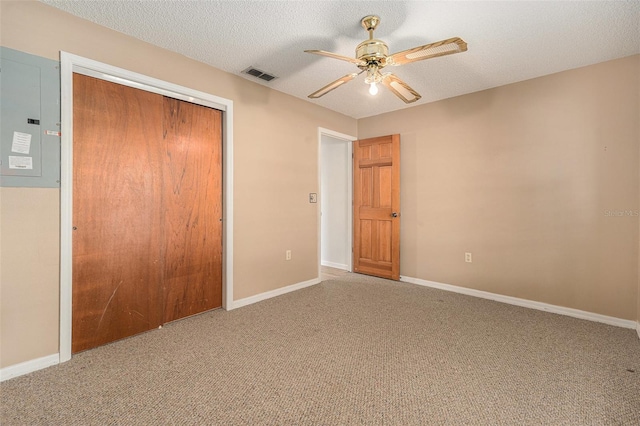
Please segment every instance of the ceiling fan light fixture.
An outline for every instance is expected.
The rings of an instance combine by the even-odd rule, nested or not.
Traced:
[[[373,61],[367,68],[367,75],[365,79],[365,83],[370,85],[369,90],[369,95],[375,96],[378,92],[377,82],[379,84],[382,80],[382,76],[379,71],[379,66]]]
[[[382,74],[380,74],[380,67],[373,61],[367,68],[367,75],[364,80],[365,83],[369,85],[369,95],[374,96],[378,94],[378,85],[382,80]]]
[[[365,79],[365,83],[369,84],[374,83],[378,83],[381,81],[382,77],[380,73],[379,72],[379,68],[377,64],[373,63],[368,66],[367,71],[367,75]]]
[[[466,42],[458,37],[451,38],[437,42],[415,47],[390,55],[386,43],[374,38],[374,31],[381,19],[375,15],[368,15],[361,20],[362,27],[369,32],[369,39],[362,42],[356,48],[356,57],[352,58],[330,52],[319,50],[305,50],[305,52],[324,56],[352,63],[360,69],[359,73],[351,74],[334,81],[321,89],[311,94],[308,98],[317,98],[324,95],[366,71],[365,83],[370,85],[369,92],[372,96],[378,94],[378,84],[382,84],[405,103],[413,103],[420,99],[421,95],[398,77],[391,73],[381,74],[381,70],[388,66],[398,66],[409,63],[466,51],[467,47]]]

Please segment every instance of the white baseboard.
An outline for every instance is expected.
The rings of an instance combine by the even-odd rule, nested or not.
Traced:
[[[341,264],[323,260],[321,262],[322,267],[323,266],[325,266],[348,271],[349,267],[345,264]]]
[[[59,364],[59,354],[53,354],[48,356],[43,357],[24,362],[0,369],[0,382],[16,377],[20,376],[39,370],[55,365]]]
[[[640,340],[640,321],[638,321],[636,326],[636,330],[639,338]],[[639,314],[640,316],[640,313]]]
[[[409,277],[401,276],[400,280],[405,282],[438,289],[496,301],[513,305],[544,311],[606,324],[631,329],[638,327],[638,332],[640,337],[640,327],[636,321],[622,319],[618,318],[560,306],[508,296],[462,287]]]
[[[294,291],[320,283],[322,281],[318,278],[314,278],[314,279],[294,284],[274,290],[262,293],[242,299],[233,302],[232,309],[238,308],[252,304],[268,299],[288,293]]]

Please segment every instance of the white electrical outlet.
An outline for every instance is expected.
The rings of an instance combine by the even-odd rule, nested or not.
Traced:
[[[286,260],[291,260],[292,256],[291,250],[286,250],[285,257]]]
[[[472,253],[467,252],[466,254],[465,252],[465,262],[470,263],[472,263]]]

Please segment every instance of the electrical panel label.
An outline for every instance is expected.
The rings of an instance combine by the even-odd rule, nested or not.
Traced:
[[[9,169],[20,169],[29,170],[33,169],[33,161],[32,157],[10,156],[8,156],[9,160]]]
[[[14,131],[13,134],[12,146],[11,151],[15,153],[29,154],[32,136],[31,134]]]

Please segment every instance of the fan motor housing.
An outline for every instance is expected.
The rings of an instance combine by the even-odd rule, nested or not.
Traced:
[[[383,41],[376,39],[369,39],[359,44],[356,49],[356,58],[367,63],[374,62],[378,63],[380,68],[386,65],[386,61],[388,54],[388,47]]]

